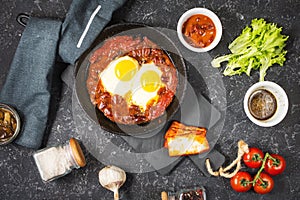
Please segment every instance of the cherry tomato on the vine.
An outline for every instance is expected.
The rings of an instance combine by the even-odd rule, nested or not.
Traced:
[[[248,166],[250,168],[257,168],[261,167],[264,156],[264,154],[259,148],[251,147],[250,149],[249,147],[249,152],[244,154],[243,156],[243,160],[246,166]]]
[[[269,193],[273,188],[274,186],[274,182],[272,178],[272,177],[267,174],[262,172],[260,175],[260,176],[256,181],[254,186],[254,190],[256,193],[263,194]]]
[[[286,162],[284,158],[281,156],[277,154],[271,154],[269,158],[268,158],[264,167],[264,169],[268,174],[272,175],[276,175],[280,174],[284,171],[286,166]]]
[[[243,160],[246,166],[252,168],[257,168],[261,167],[263,159],[264,159],[264,153],[258,148],[254,147],[250,147],[249,150],[249,152],[244,154],[243,156]]]
[[[252,182],[252,178],[251,176],[248,172],[240,171],[236,174],[236,175],[231,178],[230,182],[231,186],[235,191],[240,192],[245,192],[251,189],[252,185],[251,180]]]

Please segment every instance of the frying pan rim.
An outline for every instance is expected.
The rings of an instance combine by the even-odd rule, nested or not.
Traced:
[[[93,43],[78,59],[75,64],[74,77],[75,75],[75,88],[79,104],[84,111],[91,120],[99,124],[101,128],[111,133],[119,135],[130,135],[119,128],[120,125],[126,127],[135,132],[134,135],[143,135],[168,125],[174,115],[180,110],[180,106],[184,99],[185,94],[187,86],[188,75],[187,70],[188,70],[181,53],[174,43],[170,38],[160,31],[150,26],[144,24],[136,23],[119,23],[106,27],[99,35]],[[153,127],[149,129],[141,128],[141,126],[132,126],[133,129],[130,128],[131,125],[127,125],[119,124],[110,120],[99,110],[92,105],[89,95],[86,88],[86,79],[84,79],[84,86],[83,88],[83,83],[78,83],[77,76],[84,70],[83,72],[87,73],[88,69],[88,65],[83,69],[84,65],[83,64],[88,58],[91,53],[97,49],[102,42],[109,38],[134,28],[145,28],[154,31],[164,37],[165,41],[164,42],[168,43],[175,52],[178,57],[174,59],[168,51],[168,55],[177,69],[177,73],[180,78],[175,96],[170,105],[166,108],[166,112],[172,112],[167,114],[166,124],[155,122],[162,118],[165,114],[158,118],[150,121],[159,124],[155,127]],[[82,93],[84,87],[86,91],[89,99],[87,105],[78,94]],[[100,115],[102,121],[100,121],[99,116],[96,116],[97,120],[96,120],[94,115],[88,110],[87,106],[90,107],[91,105],[96,109],[93,111]],[[175,103],[176,108],[170,107],[174,105],[175,97],[176,98],[178,93],[180,96],[177,104]],[[119,31],[120,28],[125,30]],[[117,33],[113,35],[115,30]],[[174,63],[176,59],[178,63]],[[111,126],[115,128],[117,129],[112,129]]]

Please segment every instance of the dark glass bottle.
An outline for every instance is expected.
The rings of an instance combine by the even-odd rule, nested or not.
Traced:
[[[206,200],[206,195],[204,187],[194,187],[196,188],[188,189],[183,189],[179,191],[175,192],[167,192],[163,191],[161,194],[161,199],[164,200]]]

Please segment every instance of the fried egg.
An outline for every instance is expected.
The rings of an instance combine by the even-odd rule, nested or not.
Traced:
[[[160,69],[153,63],[149,63],[145,64],[142,64],[141,68],[140,69],[137,73],[133,83],[132,98],[132,100],[133,104],[138,105],[144,109],[142,110],[145,110],[150,100],[157,102],[159,96],[157,94],[158,90],[164,85],[161,81],[161,77],[162,73]]]
[[[128,56],[124,56],[116,59],[110,62],[108,66],[100,73],[99,77],[101,80],[102,84],[106,90],[107,91],[112,94],[116,94],[125,97],[126,94],[131,91],[132,83],[132,81],[137,72],[139,68],[139,64],[138,61]]]
[[[145,111],[149,102],[153,102],[154,105],[158,100],[159,96],[156,94],[161,87],[165,87],[161,80],[162,72],[159,67],[152,63],[147,63],[140,66],[137,60],[131,57],[127,56],[123,56],[116,59],[110,62],[108,66],[100,73],[99,77],[105,90],[109,92],[112,95],[119,95],[123,97],[127,102],[128,106],[133,105],[139,106],[142,111]]]

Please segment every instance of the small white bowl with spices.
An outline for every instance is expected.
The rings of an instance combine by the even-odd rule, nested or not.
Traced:
[[[260,126],[265,127],[271,127],[276,125],[282,121],[285,117],[288,111],[289,101],[288,103],[288,98],[284,90],[277,84],[273,82],[267,81],[263,81],[255,84],[250,87],[246,93],[244,99],[244,110],[248,118],[254,123]]]
[[[18,112],[11,106],[6,104],[0,103],[0,145],[5,145],[11,143],[18,135],[20,131],[21,125],[21,121]]]
[[[177,25],[177,34],[180,41],[185,47],[192,51],[197,52],[206,52],[211,50],[216,47],[220,40],[222,36],[222,25],[220,20],[216,14],[210,10],[205,8],[194,8],[185,12],[180,18]]]

